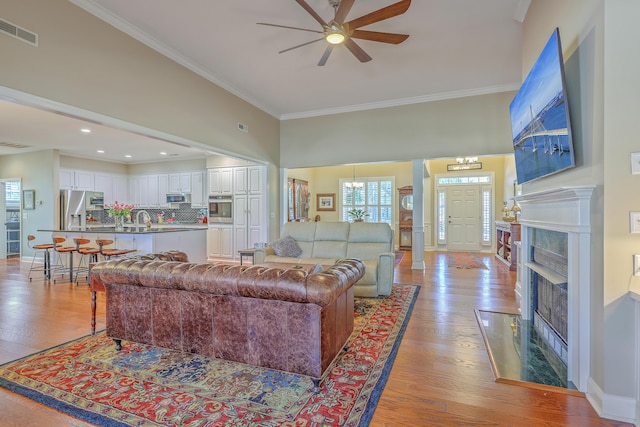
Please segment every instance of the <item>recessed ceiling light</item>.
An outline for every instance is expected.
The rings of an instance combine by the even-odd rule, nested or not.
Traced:
[[[97,150],[97,152],[102,154],[106,152],[103,150]]]
[[[125,157],[127,158],[131,158],[132,156],[128,154],[126,154]]]
[[[82,128],[81,131],[81,132],[86,133],[91,133],[91,129],[86,128]]]
[[[161,152],[158,154],[163,155],[167,155],[167,153],[165,152]]]

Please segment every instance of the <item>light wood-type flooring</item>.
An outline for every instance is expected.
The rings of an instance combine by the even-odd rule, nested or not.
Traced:
[[[395,273],[395,282],[421,285],[421,289],[386,386],[370,426],[630,426],[632,425],[599,418],[586,398],[558,392],[495,382],[486,349],[474,315],[474,309],[512,312],[516,310],[514,291],[515,273],[510,271],[490,254],[479,255],[490,270],[448,268],[446,252],[425,252],[426,270],[411,270],[411,253],[407,252]],[[53,284],[41,281],[30,282],[26,279],[29,263],[21,263],[15,260],[0,260],[0,364],[90,333],[90,295],[87,286],[60,282]],[[93,425],[78,420],[0,388],[0,426],[88,426]],[[104,329],[104,295],[99,294],[97,328]]]

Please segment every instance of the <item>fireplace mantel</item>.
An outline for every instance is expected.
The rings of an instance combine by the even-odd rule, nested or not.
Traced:
[[[563,232],[590,233],[591,229],[590,218],[590,202],[595,186],[577,186],[575,187],[563,187],[556,189],[530,193],[516,197],[516,200],[522,209],[520,216],[520,223],[527,226],[548,229]]]
[[[531,260],[531,230],[536,228],[568,233],[568,254],[567,258],[568,276],[568,378],[581,391],[586,392],[589,378],[590,366],[590,304],[591,270],[584,267],[591,265],[591,198],[596,186],[563,187],[526,194],[515,198],[522,208],[520,219],[522,226],[521,237],[522,255],[518,261],[521,272],[520,288],[515,291],[519,295],[522,319],[533,320],[529,302],[532,292],[532,271],[527,265]]]

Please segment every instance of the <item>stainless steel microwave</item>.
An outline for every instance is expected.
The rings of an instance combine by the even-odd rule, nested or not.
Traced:
[[[209,223],[233,223],[233,196],[209,196]]]
[[[166,197],[166,203],[191,203],[191,195],[189,194],[167,194]]]
[[[84,198],[85,200],[85,210],[99,210],[103,209],[104,203],[104,192],[95,192],[87,191]]]

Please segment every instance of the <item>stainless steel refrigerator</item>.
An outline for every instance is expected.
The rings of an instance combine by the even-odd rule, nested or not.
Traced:
[[[60,190],[60,230],[68,230],[79,229],[82,227],[86,226],[86,215],[85,202],[86,192],[84,191],[68,190]]]
[[[86,227],[87,211],[103,209],[104,195],[102,192],[94,192],[71,190],[60,190],[60,230],[76,230]]]

